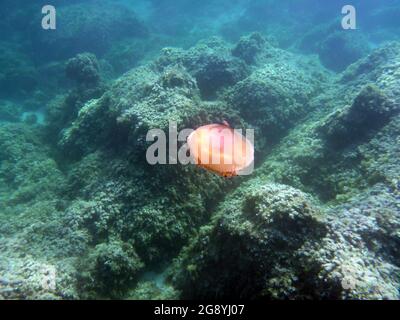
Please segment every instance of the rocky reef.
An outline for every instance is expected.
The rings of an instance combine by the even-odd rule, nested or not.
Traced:
[[[283,298],[306,297],[311,294],[307,285],[318,269],[311,257],[306,256],[327,232],[325,225],[319,221],[320,213],[308,197],[300,191],[284,185],[266,184],[256,179],[241,186],[226,199],[213,217],[211,224],[201,228],[197,237],[181,254],[177,261],[179,271],[173,274],[174,283],[182,290],[183,298],[189,299],[222,298]],[[324,293],[329,295],[329,290]]]
[[[318,57],[282,50],[258,33],[252,33],[231,44],[215,36],[187,49],[165,47],[155,59],[134,68],[111,82],[105,79],[99,57],[107,45],[95,39],[65,62],[65,77],[72,81],[69,92],[53,98],[46,106],[46,122],[20,121],[23,110],[5,99],[0,101],[0,219],[0,297],[19,299],[74,299],[85,298],[168,299],[182,298],[309,299],[399,299],[400,251],[400,164],[399,155],[400,67],[400,46],[398,42],[389,43],[367,54],[368,50],[353,56],[334,73],[322,66]],[[203,124],[227,121],[235,128],[254,128],[256,133],[256,170],[252,176],[227,180],[193,166],[175,165],[150,166],[145,160],[147,130],[155,128],[166,130],[172,120],[178,129],[195,128]],[[99,34],[87,28],[94,17],[88,17],[88,25],[67,25],[68,34],[57,34],[51,43],[80,43],[85,34]],[[126,32],[144,33],[143,25],[128,10],[118,12],[130,24],[113,26]],[[335,36],[329,37],[319,58],[329,68],[331,47],[342,41]],[[110,41],[109,19],[100,6],[93,14],[103,16],[101,30],[107,35],[102,41]],[[73,15],[72,5],[60,15]]]

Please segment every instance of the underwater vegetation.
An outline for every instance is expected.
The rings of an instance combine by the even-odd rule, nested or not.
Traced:
[[[152,0],[134,1],[57,1],[58,31],[51,33],[40,29],[40,9],[36,4],[18,0],[3,0],[0,45],[0,299],[400,299],[400,1],[353,1],[359,12],[358,30],[342,30],[340,23],[342,1],[316,1],[235,0],[183,1]],[[167,131],[172,120],[179,130],[213,124],[240,129],[254,128],[254,172],[248,176],[225,178],[193,165],[150,165],[146,160],[146,132],[155,128]]]
[[[209,170],[224,177],[231,177],[241,175],[248,175],[252,173],[254,158],[254,147],[251,141],[245,137],[237,130],[232,129],[227,122],[220,124],[212,124],[199,127],[187,137],[187,143],[195,163],[204,169]]]

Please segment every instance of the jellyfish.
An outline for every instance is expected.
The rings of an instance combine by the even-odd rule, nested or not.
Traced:
[[[194,160],[195,164],[205,169],[224,177],[231,177],[245,174],[246,170],[253,164],[254,158],[254,146],[246,137],[241,134],[241,130],[232,129],[227,122],[220,124],[211,124],[200,127],[189,135],[187,141],[190,151],[191,156]]]

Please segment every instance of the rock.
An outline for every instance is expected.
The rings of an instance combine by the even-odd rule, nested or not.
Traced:
[[[387,124],[392,116],[400,111],[400,106],[389,99],[375,86],[369,85],[363,89],[355,99],[352,105],[338,110],[329,116],[325,123],[320,127],[320,131],[328,142],[335,148],[345,147],[350,144],[359,143],[360,140],[367,137],[372,132],[376,132],[376,130]]]
[[[267,47],[267,42],[260,33],[253,33],[249,35],[242,37],[236,45],[232,50],[232,55],[243,59],[247,64],[251,64],[255,62],[257,56],[261,51]]]
[[[274,184],[264,184],[257,178],[242,186],[228,197],[220,206],[211,223],[201,229],[198,236],[184,249],[176,260],[171,277],[176,288],[182,291],[182,297],[187,299],[222,298],[265,299],[398,299],[399,251],[398,215],[392,210],[397,210],[394,198],[398,196],[398,191],[389,190],[382,186],[377,186],[365,195],[356,197],[348,203],[327,209],[318,208],[309,197],[300,191],[287,186]],[[225,271],[221,275],[221,267]],[[243,277],[243,273],[251,276]]]
[[[170,121],[175,121],[179,128],[186,128],[209,121],[217,121],[224,118],[228,120],[232,119],[235,113],[221,103],[210,104],[201,102],[199,89],[196,81],[184,64],[167,63],[162,65],[159,60],[157,66],[151,65],[142,67],[132,70],[116,81],[112,87],[99,99],[88,101],[80,110],[77,117],[70,126],[63,133],[58,145],[65,149],[76,149],[77,153],[86,153],[106,141],[111,134],[118,142],[125,143],[126,139],[132,141],[131,148],[138,147],[138,152],[148,145],[145,140],[148,129],[158,129],[167,130]]]
[[[247,71],[245,65],[240,61],[233,58],[224,58],[216,55],[212,55],[207,58],[207,61],[194,72],[198,85],[204,98],[207,99],[214,97],[216,93],[219,89],[233,85],[242,79],[247,75]]]
[[[399,195],[398,190],[392,189],[382,184],[378,184],[372,188],[354,197],[347,203],[331,208],[327,211],[329,231],[328,236],[324,239],[323,244],[317,255],[323,263],[323,269],[320,274],[322,277],[336,281],[342,289],[340,299],[399,299],[398,287],[400,270],[399,266],[399,227],[400,217],[396,202]],[[334,269],[328,269],[326,263],[335,261]]]
[[[400,103],[400,67],[398,63],[400,56],[400,44],[397,42],[390,42],[376,49],[367,56],[347,68],[342,74],[338,82],[346,87],[347,95],[356,95],[364,87],[372,83],[385,93],[386,96],[394,101],[398,104]]]
[[[362,168],[370,184],[372,184],[383,181],[389,185],[395,188],[400,180],[400,172],[398,169],[400,165],[400,158],[397,156],[400,151],[400,145],[397,140],[400,134],[400,117],[397,116],[392,119],[389,124],[384,127],[367,143],[358,147],[362,156]]]
[[[180,63],[184,66],[191,75],[196,79],[201,95],[203,99],[215,99],[217,92],[232,85],[243,79],[248,75],[249,71],[246,65],[242,60],[232,56],[229,46],[225,42],[218,38],[212,38],[206,41],[201,41],[195,46],[184,52],[177,50],[164,50],[162,55],[157,63],[158,67]]]
[[[22,113],[22,108],[18,105],[6,100],[0,100],[0,121],[18,122],[20,120]]]
[[[59,265],[48,263],[34,259],[33,257],[19,258],[9,256],[0,262],[0,269],[1,273],[4,278],[0,279],[0,298],[11,300],[47,300],[76,299],[77,297],[76,292],[70,289],[72,282],[68,268]]]
[[[179,293],[171,286],[166,286],[164,285],[161,289],[154,281],[140,281],[137,286],[129,295],[128,299],[131,300],[179,300]]]
[[[341,30],[330,35],[326,40],[321,43],[318,53],[323,64],[328,68],[338,72],[343,71],[346,67],[355,62],[359,59],[367,55],[369,51],[369,46],[367,40],[359,34]]]
[[[76,118],[79,112],[83,107],[87,103],[94,99],[99,99],[107,89],[105,82],[102,78],[100,72],[100,67],[96,56],[90,53],[77,54],[74,58],[69,59],[66,64],[65,71],[66,77],[73,81],[74,87],[65,96],[57,96],[46,105],[46,130],[50,140],[55,145],[59,139],[63,128],[70,126],[72,121]]]
[[[238,110],[243,118],[254,126],[261,129],[262,133],[271,143],[304,115],[308,112],[309,104],[309,100],[314,93],[314,88],[312,82],[304,81],[308,76],[300,67],[296,68],[291,64],[283,62],[279,64],[271,63],[267,63],[253,72],[250,76],[236,84],[229,92],[227,96],[227,101],[234,109]]]
[[[133,284],[131,283],[136,280],[139,272],[144,266],[140,259],[137,255],[132,246],[125,242],[113,241],[108,243],[102,243],[96,246],[88,255],[80,267],[82,270],[81,278],[83,282],[81,285],[87,293],[94,289],[99,293],[105,297],[117,297]]]
[[[83,86],[89,87],[98,85],[100,81],[99,66],[96,56],[90,53],[83,53],[77,55],[77,56],[68,60],[66,67],[66,73],[67,77],[75,81],[78,85]]]
[[[343,30],[336,19],[333,21],[325,21],[321,24],[317,24],[312,28],[308,30],[301,36],[297,40],[295,44],[296,47],[303,52],[308,53],[315,53],[317,54],[321,47],[321,43],[323,43],[330,35]]]

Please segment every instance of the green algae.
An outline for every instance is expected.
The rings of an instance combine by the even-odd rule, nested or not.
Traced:
[[[92,54],[80,54],[66,63],[67,74],[75,82],[70,92],[55,98],[47,106],[47,125],[5,122],[0,124],[0,202],[1,233],[0,246],[6,261],[0,267],[4,274],[23,282],[19,292],[11,290],[10,297],[34,299],[123,298],[129,299],[228,298],[264,299],[311,298],[396,298],[398,255],[398,231],[396,199],[399,184],[398,141],[398,69],[399,45],[393,43],[378,49],[337,75],[325,70],[316,58],[276,48],[259,34],[252,34],[231,45],[218,37],[203,41],[189,49],[164,48],[159,57],[133,69],[113,81],[107,82],[102,75],[102,63]],[[146,149],[145,134],[151,128],[166,129],[170,121],[176,121],[179,128],[192,127],[226,120],[235,128],[255,128],[257,169],[251,177],[226,180],[192,166],[149,166],[143,157]],[[45,290],[39,286],[41,271],[47,265],[56,268],[58,276],[57,287]],[[143,276],[147,271],[167,268],[162,284]],[[375,211],[363,217],[370,207],[387,210],[380,217]],[[368,119],[383,116],[378,126],[370,126]],[[357,285],[349,289],[342,284],[354,280]],[[361,230],[357,229],[357,219],[365,220]],[[371,276],[366,280],[359,275],[359,270]],[[9,116],[9,107],[1,108]],[[350,239],[341,239],[340,231]],[[12,113],[8,120],[16,121]],[[350,269],[350,280],[345,274]]]

